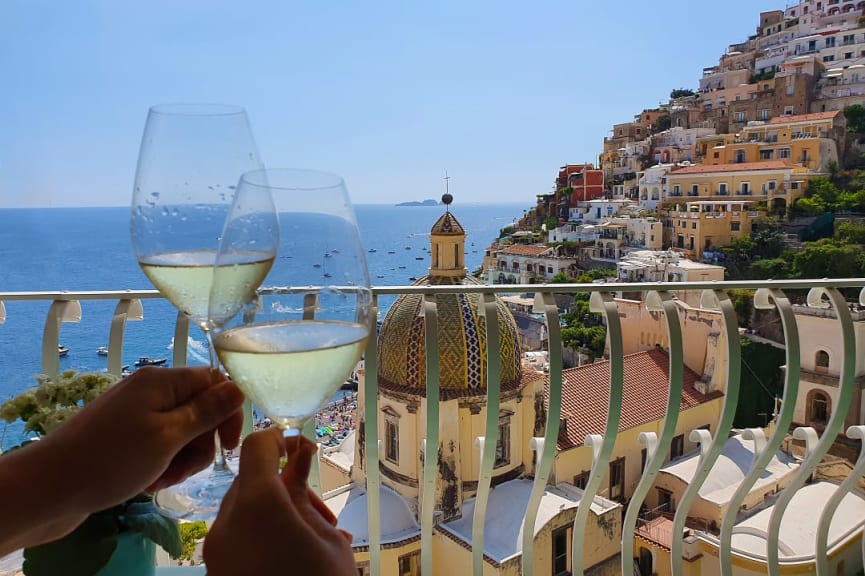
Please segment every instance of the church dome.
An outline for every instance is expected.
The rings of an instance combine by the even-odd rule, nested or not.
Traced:
[[[487,379],[486,338],[485,319],[479,315],[478,306],[481,294],[439,294],[436,298],[438,317],[438,343],[440,387],[443,393],[456,390],[461,395],[485,394]],[[423,394],[426,388],[426,343],[422,308],[423,296],[418,294],[407,294],[399,297],[390,308],[381,326],[378,350],[378,369],[379,385],[386,389],[413,389]],[[463,260],[465,231],[453,214],[448,211],[434,223],[430,234],[432,265],[429,275],[416,280],[413,285],[478,285],[479,281],[466,275]],[[521,377],[521,353],[518,328],[511,312],[500,298],[496,298],[496,318],[499,330],[499,357],[501,361],[501,385],[517,384]]]

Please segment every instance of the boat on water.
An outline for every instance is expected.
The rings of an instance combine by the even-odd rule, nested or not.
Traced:
[[[392,250],[387,252],[389,253],[387,254],[395,254],[396,252]]]
[[[377,249],[375,248],[370,248],[369,247],[368,252],[371,253],[377,252]]]
[[[159,366],[163,365],[167,363],[167,358],[160,358],[156,359],[146,356],[142,356],[134,362],[134,366],[138,367],[147,366]]]
[[[108,352],[108,348],[104,346],[101,346],[97,348],[96,354],[102,356],[108,356],[109,350]]]
[[[58,346],[58,356],[63,357],[69,354],[69,349],[60,343]]]

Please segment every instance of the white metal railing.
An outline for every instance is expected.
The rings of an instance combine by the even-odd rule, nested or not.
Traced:
[[[563,366],[559,317],[555,294],[590,294],[590,311],[604,315],[608,335],[609,369],[609,398],[605,428],[588,435],[584,443],[592,448],[592,466],[581,501],[594,503],[607,472],[620,424],[624,370],[624,334],[614,293],[642,292],[645,307],[664,316],[669,346],[669,384],[666,415],[659,434],[641,433],[639,440],[646,449],[646,463],[622,520],[621,574],[634,571],[634,540],[640,509],[669,453],[678,418],[684,380],[682,331],[674,292],[695,291],[702,293],[700,307],[719,312],[726,338],[725,394],[721,414],[710,430],[692,430],[690,438],[700,449],[697,471],[678,504],[673,521],[671,548],[671,574],[682,575],[684,528],[690,508],[730,434],[739,393],[741,362],[736,314],[728,291],[751,290],[755,309],[777,310],[785,336],[786,364],[784,391],[771,438],[760,428],[744,430],[743,437],[755,443],[754,462],[730,501],[718,534],[698,533],[698,537],[719,547],[721,575],[730,576],[734,558],[755,559],[730,545],[740,505],[788,434],[799,389],[800,368],[799,329],[787,291],[807,291],[807,306],[833,309],[842,343],[837,402],[821,435],[811,428],[797,428],[793,436],[806,442],[806,456],[790,485],[777,496],[766,536],[768,573],[775,575],[803,560],[778,557],[785,544],[779,541],[780,522],[793,496],[808,480],[842,430],[855,390],[856,346],[852,312],[840,289],[858,291],[858,305],[865,305],[865,279],[816,280],[666,283],[639,283],[467,286],[382,286],[374,288],[375,306],[381,296],[421,294],[426,342],[437,342],[438,326],[437,295],[459,293],[479,294],[479,315],[496,318],[496,295],[535,293],[535,311],[544,317],[549,345],[548,406],[543,436],[532,438],[530,448],[536,455],[532,487],[522,523],[522,574],[533,574],[535,521],[554,462],[562,412]],[[41,343],[42,371],[52,375],[59,371],[58,346],[62,323],[79,321],[88,301],[117,301],[110,323],[108,371],[120,374],[125,322],[143,319],[143,301],[162,297],[156,290],[133,291],[45,292],[0,292],[0,324],[15,311],[13,302],[30,301],[49,303]],[[472,530],[472,573],[481,576],[484,568],[484,532],[497,442],[501,367],[498,353],[498,322],[485,322],[488,364],[486,388],[487,414],[485,432],[475,440],[481,454]],[[380,493],[377,340],[370,338],[365,353],[364,410],[366,419],[364,443],[366,482],[369,515],[368,524],[369,574],[382,574],[382,547]],[[438,461],[434,458],[440,439],[439,402],[426,402],[423,471],[419,516],[422,574],[433,574],[434,507]],[[852,491],[865,470],[865,456],[860,456],[850,476],[838,487],[820,515],[813,562],[819,575],[829,574],[827,546],[830,523],[843,497]],[[589,506],[578,506],[573,523],[571,554],[572,574],[582,574]],[[439,353],[436,346],[426,346],[426,399],[439,398]],[[186,365],[188,321],[180,314],[175,321],[174,366]],[[856,439],[865,439],[865,426],[850,426],[846,435]],[[195,569],[174,569],[161,573],[195,574]]]

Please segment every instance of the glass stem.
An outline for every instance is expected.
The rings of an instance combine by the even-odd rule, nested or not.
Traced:
[[[215,454],[213,468],[214,472],[224,472],[228,470],[224,451],[222,447],[221,440],[217,430],[214,435]],[[219,362],[216,354],[211,331],[206,327],[202,327],[206,337],[208,345],[210,368],[212,373],[219,371]]]

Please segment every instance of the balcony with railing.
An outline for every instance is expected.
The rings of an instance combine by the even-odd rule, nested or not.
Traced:
[[[699,573],[782,573],[853,574],[862,567],[865,499],[856,487],[865,470],[865,456],[832,481],[819,479],[819,466],[836,441],[865,438],[860,409],[865,319],[865,279],[489,286],[375,286],[376,303],[399,295],[417,299],[419,307],[412,317],[424,333],[419,379],[401,387],[384,377],[378,339],[369,338],[358,400],[358,433],[350,486],[324,493],[328,505],[341,501],[340,522],[346,521],[353,503],[365,502],[351,524],[360,573],[369,574],[486,574]],[[477,325],[484,378],[474,390],[449,389],[454,360],[437,338],[453,322],[445,302],[455,294],[472,305],[477,318],[497,318],[499,295],[533,294],[536,314],[544,320],[548,361],[543,373],[525,367],[516,381],[506,379],[506,323],[484,321]],[[108,371],[120,374],[127,321],[144,319],[143,310],[162,295],[147,290],[83,292],[0,292],[0,330],[8,329],[15,314],[44,313],[42,339],[32,344],[46,375],[59,372],[58,346],[63,325],[114,302],[104,321],[109,334]],[[786,357],[779,403],[769,426],[732,429],[741,389],[755,384],[742,360],[740,331],[731,292],[748,293],[750,304],[777,324]],[[601,315],[607,332],[606,360],[573,368],[564,368],[559,299],[588,293],[591,312]],[[807,381],[814,321],[826,328],[832,355],[823,390],[831,405],[819,432],[799,413],[805,392],[813,394],[815,383]],[[386,456],[389,413],[382,408],[400,397],[413,409],[400,415],[401,447],[413,455],[403,475]],[[656,321],[656,339],[635,354],[632,332],[642,309]],[[182,315],[175,319],[173,365],[186,365],[189,322]],[[736,474],[717,477],[733,436],[746,450]],[[683,482],[673,504],[656,501],[657,483],[663,475]],[[659,420],[641,427],[629,419],[642,405],[655,404]],[[652,377],[662,379],[663,394],[635,398],[635,390]],[[768,486],[766,478],[777,473],[782,446],[788,446],[783,482]],[[693,345],[709,342],[702,371],[694,372]],[[162,567],[159,576],[203,574],[203,568]],[[323,481],[316,466],[311,479],[312,490],[321,491]],[[621,293],[640,295],[637,300],[616,300]],[[696,326],[707,326],[699,339],[690,331]],[[715,505],[713,521],[702,511]],[[460,450],[456,463],[448,454]]]

